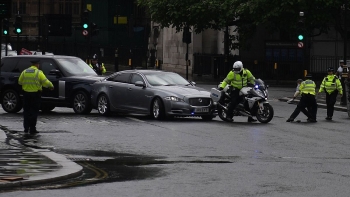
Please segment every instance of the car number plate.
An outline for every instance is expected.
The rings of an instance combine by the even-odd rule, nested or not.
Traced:
[[[194,112],[209,112],[209,108],[195,108]]]

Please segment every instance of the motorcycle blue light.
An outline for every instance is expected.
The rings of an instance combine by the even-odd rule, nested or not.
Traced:
[[[255,85],[255,89],[258,89],[259,87],[259,85]]]

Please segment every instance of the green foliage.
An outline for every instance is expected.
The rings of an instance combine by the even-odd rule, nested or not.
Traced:
[[[312,37],[328,32],[331,26],[334,26],[337,31],[344,35],[342,12],[341,7],[345,0],[138,0],[138,5],[147,7],[151,15],[152,20],[158,23],[163,27],[172,27],[179,31],[183,29],[183,27],[187,25],[192,27],[194,32],[198,33],[210,28],[218,30],[223,30],[227,26],[235,25],[235,31],[239,33],[239,36],[230,35],[231,42],[230,48],[244,47],[247,40],[253,36],[258,25],[264,26],[270,33],[281,32],[286,32],[290,34],[290,38],[295,39],[298,28],[299,12],[301,11],[305,13],[304,20],[306,36]],[[350,11],[348,11],[349,20]],[[240,41],[238,45],[236,41]]]

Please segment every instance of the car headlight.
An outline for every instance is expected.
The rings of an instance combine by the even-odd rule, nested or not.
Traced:
[[[177,102],[181,102],[184,100],[174,96],[168,96],[164,98],[166,99],[164,100],[167,100]]]

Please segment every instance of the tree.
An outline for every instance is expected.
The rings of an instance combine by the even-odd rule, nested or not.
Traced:
[[[202,1],[194,0],[138,0],[139,5],[148,8],[153,21],[157,22],[163,27],[170,27],[174,28],[178,31],[182,30],[186,26],[192,27],[195,33],[199,33],[206,29],[212,28],[210,29],[220,30],[231,24],[234,21],[238,22],[236,11],[235,12],[237,5],[243,0],[200,0]],[[244,24],[240,24],[240,28],[243,28]],[[249,20],[248,16],[245,21]],[[238,37],[231,37],[236,39]]]
[[[227,26],[234,25],[234,31],[238,32],[238,36],[230,35],[230,49],[245,47],[248,40],[254,35],[257,26],[264,26],[271,33],[280,32],[281,38],[288,39],[296,39],[297,26],[299,18],[299,11],[306,13],[304,19],[306,35],[310,37],[329,32],[331,25],[343,36],[345,35],[343,20],[342,7],[344,0],[251,0],[157,0],[138,0],[139,5],[147,7],[151,15],[153,21],[157,22],[163,27],[172,27],[179,31],[186,25],[191,26],[196,33],[199,33],[206,29],[222,30]]]

